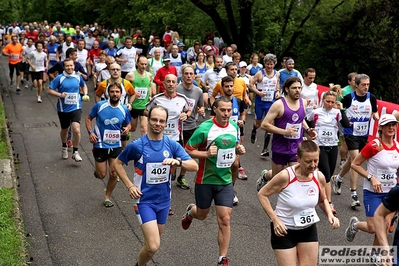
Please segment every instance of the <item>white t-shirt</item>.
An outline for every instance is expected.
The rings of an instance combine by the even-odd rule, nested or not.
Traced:
[[[315,83],[311,83],[309,86],[303,83],[301,94],[301,98],[308,100],[309,100],[308,107],[307,105],[306,111],[306,115],[307,115],[314,109],[318,106],[318,93],[317,86]]]
[[[166,52],[165,48],[160,46],[159,47],[154,47],[150,50],[148,54],[152,56],[153,58],[154,56],[154,50],[157,48],[159,48],[161,51],[161,57],[163,57]]]
[[[232,62],[232,57],[227,55],[226,53],[222,58],[223,58],[223,65],[227,64],[228,62]]]
[[[29,59],[31,63],[35,66],[35,70],[34,71],[30,65],[29,71],[40,72],[45,70],[45,66],[44,64],[47,59],[47,54],[43,52],[43,51],[39,53],[39,52],[35,50],[30,53],[27,58]]]
[[[23,46],[23,51],[22,56],[23,54],[23,62],[26,62],[25,58],[27,58],[30,54],[32,52],[36,50],[36,48],[33,44],[30,48],[28,45],[24,45],[26,46]]]
[[[85,47],[85,49],[89,50],[92,49],[93,44],[95,40],[95,38],[93,37],[89,38],[91,37],[85,37],[85,44],[86,42]]]
[[[81,50],[83,51],[77,50],[77,60],[82,66],[87,73],[86,63],[88,56],[88,51],[85,49]]]
[[[128,61],[126,62],[121,62],[121,71],[126,72],[130,72],[136,70],[136,65],[135,67],[136,61],[136,48],[134,47],[129,48],[125,47],[123,47],[117,51],[116,56],[117,57],[124,59],[128,59]]]

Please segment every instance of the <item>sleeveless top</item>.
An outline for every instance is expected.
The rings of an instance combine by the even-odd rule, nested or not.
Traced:
[[[305,112],[303,103],[303,99],[299,99],[299,106],[298,110],[294,110],[290,109],[286,102],[285,98],[281,98],[284,108],[284,114],[280,118],[276,118],[274,122],[275,126],[282,129],[286,129],[290,127],[295,126],[297,132],[294,136],[290,137],[285,136],[278,134],[273,134],[272,145],[271,149],[274,152],[285,154],[296,154],[298,146],[302,142],[303,138],[303,121],[305,117]]]
[[[259,105],[263,105],[266,104],[270,105],[275,101],[275,97],[277,82],[276,70],[273,70],[273,74],[274,74],[272,78],[267,77],[266,73],[264,69],[261,70],[261,71],[263,75],[262,81],[257,83],[257,89],[261,92],[266,93],[265,97],[261,97],[257,95],[255,97],[255,103]]]
[[[318,170],[314,171],[312,179],[308,181],[299,181],[296,176],[295,171],[295,166],[291,166],[282,171],[288,171],[289,177],[288,184],[278,195],[275,212],[281,221],[285,224],[288,229],[295,230],[303,229],[309,227],[320,220],[315,209],[318,204],[319,200],[320,185],[318,179]]]
[[[136,98],[132,104],[132,108],[134,109],[143,110],[146,108],[146,105],[149,101],[151,80],[149,79],[149,75],[146,71],[145,73],[145,77],[141,77],[137,71],[136,69],[134,72],[135,78],[133,83],[132,84],[136,92],[140,92],[141,96]]]
[[[346,109],[346,113],[348,118],[351,125],[349,128],[344,128],[344,134],[347,135],[347,134],[360,137],[368,137],[370,119],[372,115],[372,108],[370,98],[370,94],[368,91],[366,95],[366,100],[363,102],[358,101],[354,92],[351,92],[352,103],[350,107]]]

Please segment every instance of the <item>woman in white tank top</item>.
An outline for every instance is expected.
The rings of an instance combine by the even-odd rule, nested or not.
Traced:
[[[319,147],[312,141],[306,140],[299,145],[297,153],[298,164],[290,167],[280,172],[261,189],[258,193],[258,198],[264,210],[271,220],[271,241],[278,265],[296,265],[299,260],[301,265],[312,266],[317,266],[318,250],[318,243],[317,230],[315,224],[320,220],[315,210],[317,204],[324,211],[333,229],[339,228],[339,222],[338,218],[334,217],[325,194],[324,188],[326,184],[324,176],[321,172],[317,170],[319,155]],[[274,211],[268,198],[274,194],[278,194],[278,198],[275,210]]]

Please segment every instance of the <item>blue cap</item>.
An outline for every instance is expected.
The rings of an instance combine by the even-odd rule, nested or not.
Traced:
[[[182,47],[186,46],[185,45],[184,43],[180,42],[178,42],[177,46]]]

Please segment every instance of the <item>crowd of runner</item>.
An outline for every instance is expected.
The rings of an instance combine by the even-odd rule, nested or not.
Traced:
[[[351,196],[350,204],[353,209],[361,205],[357,192],[358,174],[363,177],[363,201],[366,210],[367,222],[361,222],[353,216],[346,231],[346,239],[352,242],[359,229],[372,234],[385,231],[377,226],[386,226],[374,220],[374,213],[382,202],[385,207],[384,217],[391,222],[396,208],[383,200],[397,183],[396,172],[399,167],[399,146],[395,139],[397,122],[393,114],[379,117],[375,96],[369,92],[370,78],[365,74],[349,73],[347,87],[331,84],[331,89],[320,96],[315,80],[316,70],[308,67],[302,74],[295,68],[294,58],[284,57],[279,70],[276,55],[261,51],[251,55],[249,62],[243,61],[235,44],[224,44],[218,33],[207,32],[202,40],[195,40],[187,50],[177,32],[166,26],[163,36],[157,36],[153,31],[147,39],[139,29],[133,35],[122,29],[108,30],[97,24],[80,26],[67,23],[39,23],[12,23],[0,31],[0,37],[3,47],[2,54],[9,59],[10,89],[20,92],[22,86],[37,90],[36,101],[42,103],[42,92],[58,98],[57,110],[61,126],[62,159],[69,159],[68,149],[72,147],[72,159],[79,163],[83,160],[78,151],[81,139],[82,101],[90,101],[87,83],[95,89],[95,104],[85,119],[85,124],[93,150],[96,178],[109,178],[103,203],[104,207],[112,207],[111,195],[120,177],[134,201],[136,214],[142,227],[145,240],[136,265],[145,265],[160,247],[160,237],[169,215],[173,214],[170,204],[170,187],[173,180],[183,190],[190,189],[185,177],[186,171],[197,171],[195,183],[195,204],[189,204],[182,220],[182,228],[188,229],[194,218],[201,220],[206,218],[213,200],[216,206],[219,252],[218,265],[229,265],[227,254],[230,238],[230,217],[233,205],[240,203],[234,189],[237,179],[246,180],[248,176],[240,162],[240,155],[246,154],[243,144],[245,128],[250,132],[251,144],[262,142],[263,148],[260,156],[271,157],[272,169],[262,171],[257,183],[258,196],[262,206],[271,220],[272,244],[279,265],[294,265],[298,259],[302,265],[317,265],[318,238],[315,225],[319,220],[314,207],[319,204],[334,229],[339,227],[339,220],[334,216],[337,212],[331,197],[332,192],[340,196],[343,178],[349,171]],[[378,121],[379,137],[371,142],[367,141],[371,119]],[[129,143],[130,133],[137,130],[139,126],[142,137]],[[375,237],[374,245],[386,244],[386,234],[381,238],[381,233]],[[134,161],[135,175],[124,170],[129,161]],[[268,197],[278,193],[277,204],[273,210]],[[252,114],[256,117],[253,125],[245,125],[246,117]],[[340,172],[334,176],[338,154],[340,154]],[[258,140],[258,128],[265,130]],[[199,124],[199,117],[210,118]],[[362,168],[363,162],[367,162],[367,169]],[[200,160],[198,165],[192,158]]]

